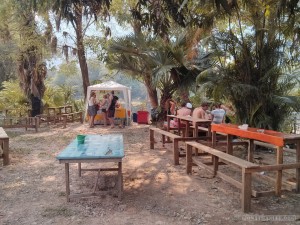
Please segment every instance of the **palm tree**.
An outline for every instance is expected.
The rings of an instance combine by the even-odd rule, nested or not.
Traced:
[[[285,73],[283,69],[287,64],[285,50],[288,46],[287,37],[281,29],[284,24],[278,25],[279,21],[276,17],[278,10],[277,5],[259,5],[263,3],[250,1],[252,8],[255,4],[255,10],[249,11],[241,16],[238,10],[234,16],[230,17],[229,27],[229,31],[216,31],[213,35],[211,46],[215,51],[219,61],[218,67],[200,74],[198,81],[207,92],[208,95],[216,100],[226,100],[231,101],[236,110],[237,120],[238,123],[248,123],[252,126],[265,128],[279,130],[284,120],[292,110],[299,106],[297,98],[290,96],[290,93],[297,83],[297,75]],[[252,27],[253,32],[244,28],[246,24]],[[249,22],[248,17],[253,19]]]
[[[125,71],[134,77],[142,80],[147,89],[153,108],[157,108],[159,106],[160,117],[163,119],[166,113],[165,104],[166,100],[171,97],[176,91],[185,90],[193,85],[199,72],[211,66],[209,62],[210,53],[202,56],[198,54],[194,55],[192,59],[188,57],[192,48],[188,47],[188,40],[185,35],[184,35],[176,40],[178,41],[166,43],[158,38],[145,37],[142,34],[138,35],[133,35],[117,39],[111,42],[108,52],[109,52],[108,64],[111,68]],[[156,88],[161,92],[160,104],[158,104]]]
[[[18,74],[21,88],[27,98],[31,100],[32,112],[31,116],[35,116],[41,113],[41,100],[44,94],[45,90],[44,80],[47,74],[47,69],[46,65],[43,61],[43,53],[45,50],[45,40],[42,34],[38,30],[37,26],[35,22],[35,14],[31,9],[31,5],[26,1],[21,1],[22,5],[18,0],[18,3],[13,1],[14,7],[14,17],[16,18],[15,22],[18,28],[19,46],[18,58],[17,59]]]

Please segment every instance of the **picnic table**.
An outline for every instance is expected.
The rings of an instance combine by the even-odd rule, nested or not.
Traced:
[[[97,195],[96,190],[99,177],[101,171],[118,171],[118,196],[120,200],[122,196],[123,187],[122,168],[122,159],[124,156],[124,151],[123,136],[119,134],[110,134],[108,135],[86,135],[85,139],[83,144],[80,144],[76,138],[63,150],[56,157],[60,162],[65,164],[66,193],[67,202],[69,202],[70,198],[94,196]],[[92,193],[74,194],[70,195],[70,179],[69,164],[71,163],[78,163],[78,171],[80,177],[82,171],[97,171],[98,173],[95,181],[94,188]],[[118,163],[118,167],[108,168],[99,168],[81,169],[81,163],[100,163],[101,165],[108,162]]]
[[[193,135],[194,137],[198,137],[199,128],[202,127],[207,129],[207,135],[209,138],[210,134],[210,128],[211,120],[206,119],[194,118],[191,116],[167,115],[167,131],[171,131],[171,127],[170,123],[171,119],[177,119],[179,125],[177,129],[178,129],[178,133],[180,134],[181,127],[180,125],[181,123],[185,124],[185,130],[183,135],[186,136],[188,136],[190,129],[193,128],[194,130]]]
[[[275,194],[279,196],[281,195],[282,177],[282,169],[296,169],[296,191],[299,192],[300,190],[300,135],[294,134],[287,134],[271,130],[263,130],[249,127],[249,128],[245,130],[241,129],[236,125],[230,124],[211,124],[212,136],[212,143],[213,147],[216,146],[216,132],[221,132],[227,134],[227,153],[232,155],[233,149],[233,136],[244,138],[249,140],[248,155],[248,161],[253,161],[254,147],[255,141],[262,141],[262,142],[274,145],[276,148],[276,165],[267,165],[263,167],[260,167],[259,171],[276,171]],[[283,152],[284,146],[289,143],[296,144],[296,155],[295,159],[296,163],[288,164],[283,164]],[[255,170],[252,171],[255,172]]]
[[[83,123],[83,116],[82,112],[73,112],[73,107],[70,105],[65,105],[67,106],[52,107],[48,107],[46,110],[46,114],[42,114],[37,116],[41,118],[40,122],[46,122],[48,126],[52,121],[55,124],[59,122],[62,122],[63,124],[63,128],[67,128],[66,127],[67,122],[71,122],[78,121],[82,123]]]

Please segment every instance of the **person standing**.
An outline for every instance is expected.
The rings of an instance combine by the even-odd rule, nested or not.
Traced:
[[[168,99],[166,102],[167,115],[175,115],[176,103],[173,99]]]
[[[103,98],[100,104],[101,111],[103,115],[104,123],[104,125],[107,125],[108,119],[108,111],[109,105],[108,94],[106,94],[102,96],[104,97]]]
[[[215,106],[215,109],[211,111],[212,121],[213,124],[217,124],[224,123],[225,115],[226,114],[225,110],[221,108],[221,104],[219,103],[217,103],[213,106]]]
[[[108,119],[110,123],[112,129],[113,128],[115,127],[114,124],[114,119],[115,109],[118,98],[118,97],[114,95],[114,91],[111,91],[111,94],[109,98],[108,116]]]
[[[89,120],[89,124],[90,128],[93,128],[94,126],[94,120],[97,113],[96,104],[97,106],[96,97],[96,93],[92,91],[89,98],[88,103],[88,110]]]

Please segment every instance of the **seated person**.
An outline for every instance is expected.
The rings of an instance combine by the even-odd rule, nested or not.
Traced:
[[[177,116],[191,116],[192,110],[192,104],[190,103],[183,103],[182,102],[181,107],[178,111],[177,109]],[[178,127],[178,121],[175,117],[175,119],[170,121],[170,126],[173,127]],[[180,128],[182,125],[184,128],[185,124],[180,124]]]
[[[207,111],[209,106],[208,103],[204,103],[206,102],[202,103],[200,107],[195,108],[192,114],[192,117],[196,119],[211,119],[210,116]]]

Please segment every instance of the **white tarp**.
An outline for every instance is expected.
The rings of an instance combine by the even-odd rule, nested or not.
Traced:
[[[129,115],[131,115],[132,106],[131,105],[131,89],[128,87],[121,84],[117,83],[113,81],[109,81],[101,83],[89,86],[88,85],[87,92],[87,99],[89,98],[91,91],[95,91],[97,96],[97,100],[102,100],[103,92],[109,93],[111,91],[115,91],[115,95],[119,97],[119,102],[121,102],[123,108],[126,108],[126,117],[128,117],[128,112],[130,113]],[[89,101],[86,101],[86,113],[87,111],[87,102]]]

